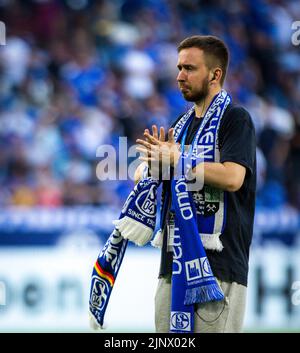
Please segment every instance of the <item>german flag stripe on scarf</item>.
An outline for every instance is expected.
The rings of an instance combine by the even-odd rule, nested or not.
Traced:
[[[108,280],[111,286],[115,285],[114,284],[115,279],[111,273],[104,271],[98,262],[97,260],[94,267],[96,271],[100,277],[104,278]]]

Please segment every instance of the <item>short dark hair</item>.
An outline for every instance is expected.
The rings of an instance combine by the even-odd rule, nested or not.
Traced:
[[[219,66],[222,70],[223,74],[220,81],[221,85],[223,85],[226,75],[229,59],[229,51],[227,47],[224,42],[220,39],[214,36],[208,35],[207,36],[201,35],[195,35],[185,39],[178,45],[177,49],[178,53],[184,49],[195,47],[203,50],[206,64],[209,69]]]

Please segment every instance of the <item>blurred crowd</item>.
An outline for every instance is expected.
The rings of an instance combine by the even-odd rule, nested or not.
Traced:
[[[237,103],[241,104],[250,111],[256,128],[258,147],[258,205],[269,207],[280,207],[288,204],[300,209],[300,47],[292,44],[292,23],[300,19],[300,0],[242,0],[238,1],[214,0],[42,0],[0,0],[0,20],[6,24],[6,45],[0,46],[0,206],[19,205],[33,206],[88,205],[121,205],[133,184],[131,180],[99,181],[95,172],[100,159],[96,155],[97,147],[104,144],[113,145],[118,149],[120,136],[127,136],[129,147],[143,131],[154,123],[167,128],[174,119],[189,107],[177,89],[176,78],[177,44],[190,34],[211,34],[221,37],[230,48],[231,59],[225,87]]]

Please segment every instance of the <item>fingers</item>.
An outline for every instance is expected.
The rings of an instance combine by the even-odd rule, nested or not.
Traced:
[[[154,145],[150,142],[144,141],[146,140],[138,139],[136,140],[137,144],[139,144],[143,146],[147,149],[150,150],[154,148],[156,146]],[[149,136],[151,136],[150,134]]]
[[[157,146],[153,146],[149,149],[141,146],[137,146],[136,149],[139,152],[149,156],[150,155],[155,156],[159,154],[160,153],[159,149],[155,148]]]
[[[159,142],[158,138],[156,138],[152,136],[148,133],[145,130],[144,134],[145,138],[152,144],[157,145],[159,144]]]
[[[138,146],[135,149],[142,154],[139,156],[139,160],[143,162],[146,162],[149,166],[149,163],[152,163],[156,161],[156,156],[157,152],[153,151],[156,150],[156,146],[150,144],[142,140],[137,140],[138,143],[138,141],[141,143],[145,146],[145,145],[149,146],[149,148]]]
[[[156,125],[152,125],[152,134],[155,139],[158,140],[158,130]]]
[[[137,148],[136,146],[136,149],[137,151],[146,155],[148,154],[149,150],[143,147],[138,146]]]
[[[161,142],[165,142],[165,131],[163,127],[160,127],[160,132],[159,139]]]
[[[159,136],[158,134],[158,130],[156,125],[152,125],[152,129],[153,137],[150,133],[148,129],[144,129],[144,134],[145,140],[137,139],[136,141],[137,143],[142,145],[149,149],[151,145],[161,145],[162,142],[165,142],[165,131],[163,127],[160,127]],[[174,128],[172,128],[168,130],[168,142],[172,144],[176,144],[174,137]]]
[[[148,162],[147,163],[151,162],[155,162],[155,158],[151,157],[140,156],[139,159],[140,160],[144,162]]]
[[[164,127],[160,127],[159,132],[158,134],[158,129],[156,125],[152,125],[152,136],[150,133],[149,129],[145,129],[144,131],[144,135],[145,139],[144,140],[140,139],[137,139],[136,142],[137,144],[141,145],[146,148],[149,153],[149,150],[153,149],[154,146],[159,147],[163,141],[164,143],[165,141],[165,131]],[[144,153],[147,151],[140,151]]]
[[[165,131],[164,127],[160,127],[160,128],[159,132],[158,129],[156,125],[152,125],[152,136],[150,133],[149,129],[145,129],[144,132],[144,136],[146,141],[151,143],[154,144],[159,144],[159,142],[165,142]]]
[[[145,129],[144,132],[145,133],[149,134],[150,136],[150,132],[149,129]],[[147,138],[146,137],[146,141],[149,142]]]
[[[173,143],[175,143],[174,134],[174,129],[172,128],[168,130],[168,142]]]

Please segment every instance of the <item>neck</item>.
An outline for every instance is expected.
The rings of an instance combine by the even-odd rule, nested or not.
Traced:
[[[221,87],[218,87],[214,89],[211,89],[207,96],[203,99],[200,101],[195,102],[195,116],[198,118],[202,118],[205,113],[211,102],[215,96],[217,94],[221,91]]]

